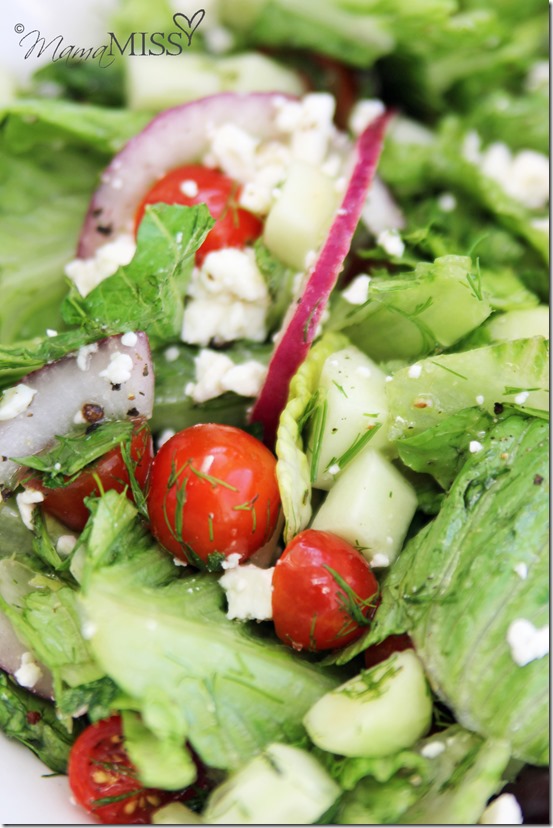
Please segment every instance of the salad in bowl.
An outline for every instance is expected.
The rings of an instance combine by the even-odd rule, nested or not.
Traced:
[[[0,728],[35,754],[86,821],[114,824],[508,824],[543,820],[537,785],[547,786],[549,665],[548,552],[548,175],[546,10],[538,3],[419,2],[225,2],[195,9],[122,0],[109,12],[109,47],[45,64],[5,96],[1,133],[3,212],[0,233]]]

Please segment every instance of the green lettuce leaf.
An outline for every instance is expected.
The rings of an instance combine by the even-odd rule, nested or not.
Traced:
[[[97,501],[89,535],[83,575],[81,609],[95,631],[89,643],[100,666],[130,698],[129,707],[143,714],[146,725],[160,738],[174,740],[174,733],[182,734],[181,751],[185,751],[184,734],[202,759],[212,767],[227,769],[238,766],[274,739],[295,742],[305,737],[301,719],[309,707],[339,681],[333,674],[297,656],[290,649],[276,642],[271,633],[263,627],[237,624],[226,619],[223,593],[215,577],[205,574],[181,577],[170,556],[158,548],[137,518],[135,509],[126,498],[110,491]]]
[[[287,404],[281,414],[276,443],[277,473],[285,522],[284,535],[286,543],[308,524],[312,514],[311,497],[311,466],[306,454],[302,432],[311,418],[319,418],[324,415],[321,410],[317,411],[317,392],[321,370],[326,359],[330,354],[350,344],[346,337],[338,333],[327,333],[313,347],[307,357],[291,380]]]
[[[482,449],[469,457],[446,497],[439,515],[407,545],[391,569],[383,589],[383,607],[391,607],[394,620],[402,613],[404,630],[409,631],[435,692],[450,706],[461,724],[484,735],[509,741],[515,757],[536,764],[546,763],[548,748],[548,657],[537,657],[520,666],[508,641],[512,623],[521,618],[539,630],[548,620],[548,488],[547,423],[537,419],[512,416],[497,424],[482,440]]]

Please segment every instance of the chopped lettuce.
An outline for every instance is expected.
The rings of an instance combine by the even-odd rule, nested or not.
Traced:
[[[289,390],[288,401],[281,415],[276,441],[277,473],[285,521],[284,536],[286,543],[308,524],[312,515],[311,494],[311,465],[307,457],[303,436],[303,430],[311,419],[311,428],[316,429],[324,415],[324,405],[318,405],[318,395],[317,391],[322,368],[327,357],[333,352],[347,346],[349,342],[346,337],[338,333],[327,333],[315,344],[291,381]]]
[[[549,663],[542,651],[533,653],[528,642],[523,658],[517,648],[512,625],[521,618],[536,634],[548,622],[548,489],[547,424],[539,419],[511,416],[496,425],[482,440],[482,449],[469,457],[446,497],[438,516],[408,544],[392,569],[384,587],[383,603],[377,615],[391,611],[392,622],[397,624],[398,613],[403,615],[403,630],[409,631],[435,691],[454,710],[459,723],[484,735],[509,741],[515,757],[538,765],[548,762],[548,693]]]
[[[181,751],[186,737],[205,763],[215,768],[230,769],[241,764],[276,737],[292,743],[305,738],[301,720],[310,705],[339,682],[332,673],[300,657],[272,637],[264,628],[233,623],[225,617],[223,592],[213,576],[204,574],[180,577],[169,555],[158,548],[136,517],[136,510],[125,497],[110,491],[97,502],[89,536],[83,575],[82,611],[95,630],[89,643],[99,664],[127,695],[130,708],[142,713],[146,725],[161,741],[174,740],[175,732],[181,734]]]
[[[338,761],[339,780],[348,791],[343,798],[335,820],[339,824],[476,824],[489,798],[501,788],[510,756],[508,743],[498,740],[485,740],[458,726],[453,726],[424,740],[415,749],[377,760],[366,759]]]

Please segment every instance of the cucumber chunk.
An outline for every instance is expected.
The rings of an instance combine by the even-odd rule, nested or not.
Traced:
[[[274,203],[267,217],[263,235],[263,240],[269,250],[286,264],[300,271],[306,270],[306,255],[312,251],[316,251],[323,241],[330,226],[338,201],[338,194],[332,180],[315,167],[303,162],[296,161],[290,165],[289,172],[278,199]]]
[[[340,789],[315,758],[305,751],[285,744],[274,743],[229,778],[212,793],[203,814],[205,824],[281,824],[312,824],[329,808],[340,794]]]
[[[384,372],[368,357],[355,347],[348,347],[333,354],[324,362],[319,383],[320,402],[324,407],[323,425],[320,434],[312,434],[308,454],[316,465],[313,487],[329,490],[343,469],[339,461],[356,443],[369,436],[371,449],[392,449],[387,437],[388,406],[385,391],[386,378]],[[315,461],[313,457],[315,438],[318,444]],[[370,435],[378,423],[380,428]]]
[[[466,408],[479,406],[493,415],[495,404],[509,404],[545,412],[549,410],[549,381],[548,342],[542,337],[507,341],[463,352],[440,355],[422,360],[415,366],[401,369],[394,374],[393,380],[386,385],[391,421],[389,437],[394,440],[414,435],[439,423],[449,415]]]
[[[313,521],[312,528],[332,532],[348,541],[359,549],[373,567],[386,566],[395,559],[401,548],[417,506],[417,497],[414,489],[393,464],[369,446],[362,451],[345,469],[328,494]]]
[[[351,679],[341,686],[323,696],[308,712],[304,718],[304,724],[314,744],[326,751],[349,757],[379,757],[393,754],[412,745],[428,731],[432,718],[432,700],[421,663],[412,649],[394,654],[385,661]]]
[[[194,824],[203,824],[203,819],[196,813],[181,803],[175,802],[168,804],[156,811],[152,818],[153,824],[181,825]]]
[[[493,317],[484,325],[493,341],[505,341],[540,336],[549,339],[549,308],[544,305],[533,308],[513,310]]]

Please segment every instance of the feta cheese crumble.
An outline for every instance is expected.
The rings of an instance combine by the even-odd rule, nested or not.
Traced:
[[[15,417],[27,410],[37,392],[25,384],[21,383],[13,387],[8,389],[4,392],[0,402],[0,421],[6,421]]]
[[[510,648],[512,657],[516,664],[522,667],[535,660],[542,658],[549,653],[549,624],[538,629],[527,619],[521,618],[513,621],[510,625],[507,632],[507,642]]]
[[[408,370],[408,375],[411,379],[412,378],[416,379],[420,377],[422,372],[422,366],[419,364],[415,364],[411,366],[410,366]]]
[[[371,567],[376,568],[384,567],[389,566],[390,562],[388,555],[380,552],[376,552],[371,556],[370,563]]]
[[[469,452],[472,453],[476,453],[482,450],[483,446],[479,441],[473,440],[469,442]]]
[[[64,557],[68,556],[72,552],[76,545],[77,541],[76,536],[70,534],[66,534],[59,537],[56,543],[56,550],[60,556]]]
[[[432,759],[437,757],[445,750],[445,746],[443,742],[438,740],[436,741],[427,743],[421,750],[421,755],[426,758]]]
[[[519,804],[514,795],[510,794],[502,794],[491,802],[484,811],[479,821],[479,824],[494,824],[498,825],[523,824],[523,818],[522,811]]]
[[[33,513],[36,505],[44,500],[44,494],[37,490],[29,488],[16,495],[16,502],[23,524],[31,531],[33,531]]]
[[[124,347],[128,347],[130,348],[135,347],[138,341],[138,337],[136,333],[132,332],[126,332],[121,338],[121,343]]]
[[[84,297],[105,279],[114,274],[120,266],[127,265],[132,259],[136,250],[136,244],[134,238],[131,234],[121,234],[113,240],[98,248],[93,257],[86,259],[76,259],[67,264],[65,268],[65,273],[75,284],[80,294]]]
[[[267,569],[262,569],[250,564],[229,568],[219,580],[219,582],[225,591],[228,603],[227,617],[231,619],[264,621],[272,618],[272,582],[274,567]]]
[[[186,385],[185,393],[198,403],[204,402],[217,397],[226,392],[232,392],[245,397],[255,397],[259,392],[267,372],[266,366],[255,360],[247,360],[240,364],[235,364],[226,354],[203,348],[195,358],[196,376],[196,382],[191,382]]]
[[[366,274],[358,274],[343,291],[342,294],[343,298],[351,304],[358,305],[364,304],[368,299],[371,277]]]
[[[197,196],[199,191],[198,185],[196,181],[192,179],[188,179],[180,182],[179,188],[184,195],[188,197],[193,198]]]
[[[514,570],[519,576],[522,580],[526,580],[528,573],[528,567],[526,563],[522,562],[515,565]]]
[[[91,343],[91,344],[80,347],[77,353],[76,362],[78,368],[83,372],[89,370],[91,356],[98,351],[98,343]]]
[[[133,366],[133,360],[128,354],[124,354],[118,351],[116,351],[110,355],[110,362],[106,368],[99,372],[99,376],[105,379],[113,385],[119,385],[125,383],[131,378]]]
[[[378,234],[377,243],[385,252],[394,257],[399,258],[404,254],[405,246],[397,230],[395,229],[387,229]]]
[[[384,113],[385,109],[384,103],[378,99],[360,99],[354,106],[351,111],[348,122],[348,126],[350,130],[354,135],[358,136],[378,117]]]
[[[20,686],[27,688],[33,688],[42,676],[42,672],[39,666],[35,661],[31,652],[24,652],[21,656],[21,666],[14,672],[14,677]]]

